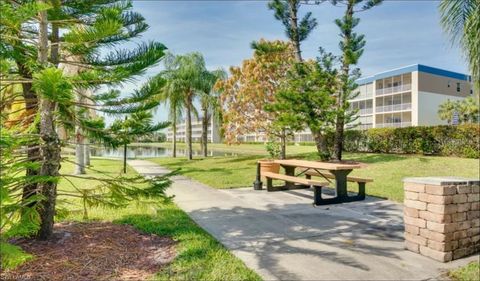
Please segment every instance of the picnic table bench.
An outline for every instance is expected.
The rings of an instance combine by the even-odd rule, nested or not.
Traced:
[[[365,183],[374,181],[371,179],[349,176],[347,175],[354,169],[361,168],[361,164],[349,163],[335,163],[311,161],[290,159],[291,160],[275,160],[274,162],[279,164],[285,170],[285,174],[267,172],[262,174],[267,180],[267,191],[288,190],[292,189],[307,188],[314,187],[314,205],[322,205],[357,201],[365,199]],[[335,185],[336,197],[330,198],[323,198],[321,193],[322,187],[326,187],[331,183],[330,179],[335,179]],[[360,190],[356,196],[348,196],[347,187],[347,182],[357,182]],[[278,187],[273,186],[273,179],[285,181],[285,185]],[[327,182],[312,180],[311,176],[321,177],[327,180]],[[295,175],[295,168],[303,168],[299,174]],[[260,179],[260,170],[258,167],[257,179]],[[300,178],[303,174],[306,178]]]
[[[268,172],[264,172],[263,175],[267,180],[267,191],[285,190],[299,188],[308,188],[311,186],[324,186],[328,185],[328,182],[322,182],[305,178],[296,177],[294,176],[290,176],[283,174]],[[285,186],[281,187],[273,187],[273,179],[279,180],[283,180],[287,183],[294,184],[294,186],[290,186],[290,189]]]

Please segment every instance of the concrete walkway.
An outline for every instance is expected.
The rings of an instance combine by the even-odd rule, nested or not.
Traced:
[[[199,225],[211,234],[266,280],[392,280],[407,279],[412,280],[439,279],[446,270],[460,266],[474,260],[478,260],[478,255],[444,264],[405,250],[403,244],[402,205],[386,200],[380,200],[369,197],[364,201],[320,207],[312,207],[312,190],[300,190],[281,192],[254,191],[251,187],[239,189],[218,190],[182,176],[176,176],[169,193],[175,195],[175,202],[195,220]],[[128,164],[143,175],[160,175],[169,171],[152,162],[141,160],[131,160]]]

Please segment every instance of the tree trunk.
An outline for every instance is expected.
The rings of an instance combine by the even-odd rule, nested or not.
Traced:
[[[75,158],[76,156],[75,163],[76,165],[74,174],[78,175],[79,174],[84,174],[86,173],[85,168],[85,155],[84,138],[82,130],[79,126],[77,126],[76,131],[76,149]]]
[[[205,107],[205,106],[201,109],[203,110],[202,127],[202,134],[201,139],[202,153],[204,157],[207,157],[208,155],[207,147],[208,139],[208,124],[209,120],[208,113],[208,107]]]
[[[90,146],[88,138],[84,138],[84,160],[85,166],[89,166],[91,165],[90,156]]]
[[[312,130],[312,134],[314,138],[316,145],[317,150],[320,157],[322,161],[324,161],[329,160],[330,156],[330,154],[328,150],[328,148],[325,137],[321,132],[315,131]]]
[[[285,129],[282,129],[282,132],[280,137],[281,143],[281,148],[280,159],[286,159],[286,138],[287,138],[286,134]]]
[[[40,173],[41,176],[54,178],[58,177],[58,173],[60,166],[60,141],[55,130],[54,119],[55,104],[48,100],[42,100],[40,107],[40,114],[41,118],[40,125],[40,134],[43,141],[43,145],[41,150],[42,162]],[[50,238],[53,232],[53,228],[55,211],[55,207],[57,192],[56,190],[57,186],[55,179],[40,183],[40,189],[41,193],[45,198],[42,202],[39,212],[41,220],[40,229],[38,233],[38,238],[42,240]]]
[[[56,180],[60,166],[60,141],[55,128],[55,112],[56,104],[48,99],[42,99],[40,103],[40,136],[43,142],[41,149],[42,164],[40,170],[40,175],[49,179],[39,184],[41,194],[44,196],[39,209],[40,221],[40,228],[37,234],[38,239],[46,240],[52,236],[54,223],[55,207],[57,192],[57,187]],[[48,24],[46,10],[39,12],[39,64],[46,65],[48,57]],[[58,42],[58,28],[52,27],[52,43]],[[51,57],[53,63],[58,62],[58,48],[52,48],[52,53]]]
[[[192,154],[192,135],[191,120],[192,102],[192,98],[191,93],[189,93],[186,99],[186,134],[187,152],[187,156],[188,160],[192,160],[193,159]]]
[[[177,115],[173,116],[173,120],[172,124],[173,128],[172,127],[173,133],[173,157],[176,158],[177,142],[176,138],[177,130],[176,125],[177,127],[177,120],[176,116]]]
[[[26,117],[28,121],[26,122],[29,126],[33,122],[36,115],[38,111],[38,99],[36,94],[32,89],[32,83],[22,83],[22,91],[23,97],[25,101],[25,105]],[[36,142],[29,145],[28,146],[27,158],[29,163],[38,163],[40,160],[40,149],[39,144],[40,143]],[[37,183],[33,182],[25,185],[22,190],[22,201],[25,202],[30,197],[37,194]],[[17,64],[20,73],[22,77],[31,78],[31,74],[23,64]],[[26,168],[26,175],[28,178],[37,176],[39,172],[39,168]],[[33,133],[38,133],[39,129],[37,125]],[[31,203],[24,206],[33,207],[35,203]]]
[[[75,163],[76,165],[74,174],[78,175],[79,174],[86,174],[85,167],[85,150],[84,143],[85,145],[84,139],[85,139],[83,130],[79,124],[77,124],[75,130],[76,146],[76,150],[75,157],[76,155]],[[84,97],[85,93],[81,90],[77,90],[79,91],[77,95],[77,100],[79,104],[85,104]],[[77,119],[82,119],[86,117],[81,113],[81,107],[77,106],[76,114],[78,114]]]
[[[336,129],[334,143],[334,159],[340,161],[342,160],[343,145],[344,139],[343,141],[344,135],[344,121],[343,114],[338,116],[337,115],[336,124]]]
[[[290,22],[291,27],[293,31],[292,38],[291,38],[295,52],[295,57],[298,62],[302,62],[301,50],[300,46],[300,42],[298,28],[298,12],[297,5],[299,1],[300,0],[289,0],[290,14],[291,15]]]
[[[336,127],[334,141],[334,158],[339,161],[341,161],[342,157],[344,137],[345,115],[345,111],[344,107],[345,105],[344,100],[348,97],[346,97],[348,90],[349,85],[348,84],[350,73],[350,63],[348,58],[349,54],[344,50],[342,61],[342,86],[339,92],[337,103],[337,108]],[[348,1],[347,8],[345,16],[347,18],[352,19],[353,17],[355,1]],[[344,31],[344,38],[343,42],[344,46],[348,46],[351,40],[352,32],[351,28]]]

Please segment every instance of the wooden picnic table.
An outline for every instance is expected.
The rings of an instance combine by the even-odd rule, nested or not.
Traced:
[[[276,160],[273,162],[280,164],[280,166],[284,168],[286,175],[299,177],[309,171],[314,171],[320,174],[324,171],[327,171],[334,175],[335,183],[336,197],[332,198],[324,199],[321,198],[321,194],[316,194],[315,202],[322,202],[322,204],[328,204],[357,201],[364,199],[364,195],[352,196],[348,196],[347,187],[347,177],[353,170],[363,167],[359,164],[323,162],[291,159],[290,159],[288,160]],[[288,189],[299,188],[293,183],[286,182],[284,186]],[[296,175],[294,171],[298,168],[303,168],[301,172]],[[323,177],[327,180],[330,181],[327,177]]]

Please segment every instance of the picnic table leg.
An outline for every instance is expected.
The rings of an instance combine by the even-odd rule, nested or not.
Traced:
[[[285,170],[285,174],[289,176],[295,176],[295,167],[289,166],[283,166],[284,170]],[[295,183],[289,182],[285,182],[285,188],[289,189],[293,189],[295,187]]]
[[[364,200],[365,198],[365,182],[358,182],[358,186],[359,190],[357,197],[360,199]]]
[[[261,171],[260,173],[261,168],[260,167],[260,163],[257,163],[256,179],[253,185],[254,190],[262,190],[262,186],[263,184],[261,180]]]
[[[336,196],[339,200],[348,199],[347,184],[347,178],[348,174],[353,170],[330,170],[330,174],[331,173],[335,175],[336,187]]]

